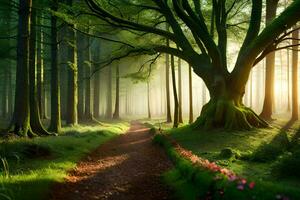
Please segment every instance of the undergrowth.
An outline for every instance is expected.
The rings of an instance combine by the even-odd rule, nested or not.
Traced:
[[[299,189],[296,187],[254,179],[250,181],[245,179],[240,179],[233,181],[228,178],[217,173],[214,173],[206,169],[195,166],[189,161],[181,157],[176,151],[168,140],[163,135],[155,135],[154,141],[164,147],[167,153],[175,165],[174,169],[165,174],[164,179],[170,186],[174,188],[180,199],[192,200],[195,199],[247,199],[259,199],[263,200],[284,199],[300,199]]]

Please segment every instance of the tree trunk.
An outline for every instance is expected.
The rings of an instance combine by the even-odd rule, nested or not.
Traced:
[[[61,42],[59,45],[58,51],[59,61],[58,60],[60,77],[62,77],[60,80],[60,86],[61,96],[60,100],[61,108],[61,116],[62,120],[66,120],[67,118],[67,111],[68,91],[68,67],[69,67],[68,63],[67,52],[68,46],[67,35],[65,34],[67,31],[67,25],[65,25],[59,30],[58,31],[58,41],[62,41]]]
[[[289,49],[285,49],[287,50],[287,91],[288,89],[287,94],[287,103],[288,103],[287,107],[287,111],[289,112],[291,111],[290,98],[290,53]]]
[[[179,111],[179,105],[177,93],[176,84],[175,67],[174,57],[175,56],[171,55],[171,63],[172,79],[173,90],[174,102],[174,118],[173,127],[176,128],[178,127],[179,119],[179,115],[178,117]]]
[[[101,71],[99,70],[98,69],[98,64],[94,64],[94,70],[97,70],[97,71],[94,75],[94,107],[93,105],[94,111],[94,116],[95,118],[99,118],[100,116],[100,95]],[[94,58],[93,62],[98,63],[100,62],[100,51],[101,49],[99,44],[97,47],[97,51],[95,51]]]
[[[31,22],[30,41],[30,45],[29,66],[29,73],[30,99],[30,124],[31,130],[35,133],[39,135],[49,135],[49,133],[43,127],[40,119],[40,115],[38,101],[37,96],[38,98],[37,91],[37,65],[36,60],[37,56],[36,45],[36,21],[37,17],[35,9],[32,9],[31,14],[32,12],[31,18]]]
[[[192,68],[189,64],[189,122],[190,124],[193,123],[193,92],[192,77]]]
[[[15,93],[15,102],[13,118],[11,123],[14,133],[18,135],[25,136],[33,136],[33,135],[30,129],[30,123],[29,94],[29,53],[30,19],[31,16],[30,9],[32,5],[32,0],[19,0],[19,13],[18,28],[17,51],[16,88]]]
[[[148,119],[151,119],[151,114],[150,99],[150,80],[148,80],[147,83],[147,105],[148,115]]]
[[[250,102],[250,108],[254,107],[253,106],[253,74],[251,71],[250,76],[250,80],[248,81],[250,81],[249,85],[250,83],[250,89],[249,87],[250,91],[250,96],[249,94]]]
[[[42,31],[43,31],[41,27],[43,20],[41,19],[43,16],[43,14],[40,15],[42,15],[41,18],[38,18],[38,24],[37,37],[38,35],[37,42],[38,40],[37,49],[37,90],[38,104],[41,118],[44,119],[46,118],[45,111],[46,102],[45,104],[44,84],[44,44],[43,46],[44,39],[44,35]]]
[[[107,78],[107,100],[106,104],[107,102],[106,113],[106,117],[107,119],[111,119],[112,117],[112,68],[110,65],[107,70],[108,70],[107,73],[108,73]]]
[[[263,118],[267,120],[271,120],[272,118],[273,109],[274,103],[274,87],[275,67],[275,52],[272,52],[266,56],[266,75],[265,80],[266,78],[265,89],[265,96],[263,105],[263,109],[260,115]],[[276,12],[278,3],[279,0],[267,0],[266,15],[266,22],[267,26],[276,16]]]
[[[57,21],[57,17],[53,15],[51,17],[51,118],[49,130],[58,133],[60,133],[61,129],[61,113],[60,94],[60,74],[58,60],[58,42]],[[58,8],[58,0],[55,0],[52,4],[52,10],[57,12]]]
[[[232,83],[219,76],[215,76],[213,82],[207,85],[210,93],[210,100],[207,104],[203,106],[200,117],[192,124],[192,127],[197,128],[203,128],[207,129],[218,128],[223,128],[227,130],[249,130],[254,127],[259,128],[266,127],[269,125],[263,120],[251,109],[245,106],[242,102],[243,94],[239,94],[232,90]],[[239,88],[245,88],[245,84],[244,86],[239,86]]]
[[[182,59],[178,58],[178,98],[179,106],[178,121],[179,123],[183,123],[182,110],[182,73],[181,64],[181,60]]]
[[[85,120],[91,121],[92,119],[93,121],[93,117],[92,100],[92,95],[91,91],[92,87],[91,82],[91,45],[90,38],[86,37],[86,41],[87,41],[86,45],[85,56],[85,77],[85,114]]]
[[[114,119],[119,119],[120,117],[119,113],[120,105],[119,98],[120,100],[120,93],[119,95],[120,91],[119,92],[120,84],[120,80],[119,67],[119,63],[117,63],[116,68],[116,94],[115,99],[116,97],[115,102],[115,110],[113,116]]]
[[[293,48],[292,61],[292,120],[298,120],[298,46],[294,46]],[[294,38],[292,44],[294,45],[298,45],[299,43],[299,30],[292,32],[292,38]]]
[[[7,88],[7,119],[11,120],[12,114],[14,109],[13,100],[13,92],[14,92],[12,76],[12,63],[10,60],[9,63],[6,69],[6,74],[7,80],[6,84]]]
[[[170,57],[169,54],[166,54],[166,103],[167,119],[167,123],[173,122],[172,121],[171,113],[170,96],[170,77],[169,72],[170,74],[169,69],[170,69],[169,58]],[[167,39],[167,46],[169,46],[169,42]]]
[[[67,51],[69,64],[68,69],[68,85],[67,100],[68,98],[67,106],[67,110],[66,123],[69,125],[76,125],[78,122],[78,114],[77,110],[78,98],[78,73],[77,62],[76,41],[76,34],[72,27],[69,27],[67,30],[68,40],[69,38],[69,44],[68,49]],[[67,2],[69,6],[72,6],[72,0],[68,0],[68,2]],[[71,25],[69,26],[74,26],[75,25]]]
[[[85,42],[86,38],[82,33],[78,33],[77,36],[77,44],[78,64],[78,117],[80,121],[83,121],[85,116],[85,92],[86,87],[85,86],[86,81],[85,78],[86,78],[85,73],[85,51],[87,50],[86,48],[86,44]]]
[[[1,70],[1,73],[4,75],[2,85],[2,107],[1,111],[2,109],[1,115],[3,119],[6,119],[8,115],[8,83],[9,85],[8,79],[7,68],[12,66],[8,65],[8,66],[4,66],[6,67],[2,70],[4,71]]]

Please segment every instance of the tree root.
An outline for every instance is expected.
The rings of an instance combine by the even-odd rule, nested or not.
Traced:
[[[251,109],[242,105],[235,105],[233,101],[226,100],[222,100],[211,101],[203,107],[200,117],[192,124],[192,127],[197,128],[211,129],[216,128],[223,128],[226,130],[250,130],[253,128],[263,128],[268,127],[268,123],[262,119]]]

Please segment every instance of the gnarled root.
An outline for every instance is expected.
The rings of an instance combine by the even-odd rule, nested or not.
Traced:
[[[263,128],[268,127],[268,123],[262,119],[251,109],[242,105],[235,105],[234,101],[219,99],[221,100],[212,100],[207,104],[203,107],[200,117],[191,125],[195,128],[202,128],[206,129],[219,128],[223,128],[227,130],[249,130],[253,128]]]

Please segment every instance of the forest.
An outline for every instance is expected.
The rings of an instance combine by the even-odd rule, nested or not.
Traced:
[[[300,15],[300,0],[0,0],[0,200],[93,200],[97,199],[124,200],[161,200],[165,199],[200,200],[234,200],[295,200],[300,199],[300,123],[299,119]]]

